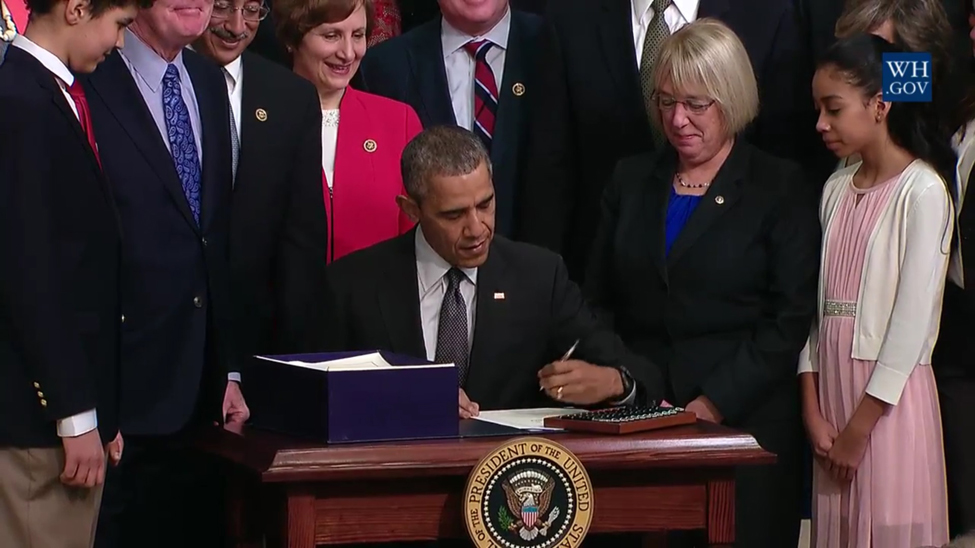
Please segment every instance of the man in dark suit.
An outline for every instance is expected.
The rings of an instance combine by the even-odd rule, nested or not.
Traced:
[[[459,376],[459,415],[466,418],[482,409],[546,406],[554,402],[579,405],[618,404],[658,399],[662,380],[653,365],[629,355],[617,336],[600,324],[584,303],[579,288],[568,279],[566,269],[557,255],[533,246],[494,236],[494,192],[490,174],[490,161],[484,145],[474,134],[456,126],[440,126],[425,130],[409,144],[403,154],[403,178],[408,194],[398,199],[401,208],[420,223],[413,231],[340,259],[329,266],[328,277],[334,324],[328,331],[335,350],[381,349],[457,365]],[[570,360],[562,356],[579,340]]]
[[[195,44],[195,49],[221,66],[232,112],[230,128],[234,176],[230,245],[231,273],[236,314],[235,336],[242,355],[306,352],[319,351],[324,343],[324,274],[328,232],[322,184],[321,107],[312,83],[246,49],[254,38],[260,21],[269,14],[265,5],[252,0],[221,0],[215,4],[208,29]]]
[[[216,546],[204,532],[221,518],[205,505],[215,493],[205,488],[211,476],[186,441],[194,427],[202,423],[246,421],[248,411],[237,382],[228,382],[228,373],[236,374],[236,351],[231,333],[232,310],[228,260],[232,166],[228,104],[223,76],[209,61],[184,48],[206,28],[209,6],[197,12],[187,11],[174,22],[170,11],[190,0],[157,0],[151,8],[143,9],[125,35],[124,46],[112,54],[85,83],[103,164],[118,204],[124,239],[121,279],[122,360],[120,418],[127,459],[108,476],[98,530],[97,546]],[[184,539],[185,530],[200,531]]]
[[[32,23],[25,35],[15,35],[0,70],[0,294],[0,547],[89,548],[96,523],[105,474],[106,450],[117,464],[121,450],[118,439],[119,315],[118,277],[121,237],[114,197],[102,170],[84,94],[73,73],[92,72],[108,49],[119,42],[122,30],[137,13],[137,5],[103,0],[31,0]]]
[[[581,279],[598,220],[600,196],[618,159],[657,148],[646,109],[652,90],[641,81],[648,81],[662,38],[696,19],[713,16],[737,32],[748,52],[760,86],[761,114],[744,134],[749,141],[772,154],[797,160],[822,174],[823,181],[835,165],[835,159],[828,159],[814,127],[815,120],[810,93],[811,67],[804,42],[800,38],[791,0],[702,0],[698,2],[650,0],[562,0],[549,3],[539,59],[536,90],[533,94],[531,136],[519,217],[522,239],[562,252],[574,279]],[[666,7],[657,15],[658,4]],[[645,54],[651,63],[642,62]]]
[[[972,402],[975,398],[975,340],[972,329],[975,324],[975,233],[975,207],[969,206],[975,198],[971,183],[975,174],[975,166],[955,181],[957,195],[963,196],[958,212],[957,243],[952,252],[944,295],[939,337],[932,360],[938,388],[942,420],[949,503],[949,523],[952,537],[975,529],[975,441],[971,434],[975,426],[975,414],[972,409]],[[963,164],[973,152],[963,149],[961,155]]]
[[[510,9],[507,0],[491,0],[471,8],[465,0],[439,0],[443,17],[436,17],[418,28],[371,48],[361,63],[355,85],[363,90],[407,103],[416,111],[424,127],[436,125],[458,125],[477,133],[489,149],[494,170],[494,183],[497,194],[497,232],[507,237],[517,234],[515,222],[520,180],[528,134],[528,99],[534,91],[533,73],[541,20],[537,16]]]

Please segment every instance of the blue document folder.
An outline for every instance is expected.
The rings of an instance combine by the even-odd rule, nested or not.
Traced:
[[[247,373],[246,384],[252,424],[256,427],[330,443],[366,442],[455,437],[459,435],[457,404],[457,372],[453,364],[433,364],[425,360],[384,352],[345,352],[293,355],[255,356]]]

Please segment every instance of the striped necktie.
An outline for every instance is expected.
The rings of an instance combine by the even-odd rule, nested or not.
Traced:
[[[474,89],[474,112],[472,128],[474,133],[478,135],[488,149],[491,149],[498,106],[498,89],[494,74],[486,59],[486,55],[494,44],[487,40],[471,41],[464,45],[464,49],[475,59]]]

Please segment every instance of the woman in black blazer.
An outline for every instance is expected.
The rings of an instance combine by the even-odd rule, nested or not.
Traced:
[[[820,240],[817,201],[798,166],[771,156],[735,137],[758,114],[757,86],[746,51],[735,34],[720,22],[703,18],[677,31],[663,42],[652,78],[654,90],[648,108],[657,128],[670,144],[659,152],[620,160],[604,195],[601,219],[586,280],[586,294],[632,349],[654,361],[667,375],[668,401],[696,413],[700,419],[747,431],[766,449],[779,455],[775,466],[743,468],[736,477],[736,547],[791,547],[798,543],[802,473],[800,412],[796,368],[816,310]]]

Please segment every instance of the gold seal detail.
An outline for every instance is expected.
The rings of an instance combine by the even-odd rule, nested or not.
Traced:
[[[368,139],[364,142],[363,147],[365,151],[371,153],[377,151],[377,144],[375,140],[371,139]]]
[[[268,119],[268,115],[266,111],[262,108],[258,108],[255,113],[256,118],[258,121],[263,122],[267,120]]]
[[[519,97],[525,94],[526,90],[525,85],[519,82],[514,84],[512,90],[515,96]]]
[[[590,479],[580,460],[563,446],[543,438],[524,437],[508,440],[483,458],[474,468],[469,477],[464,494],[464,519],[470,537],[477,548],[579,548],[589,531],[593,508],[593,493]]]

